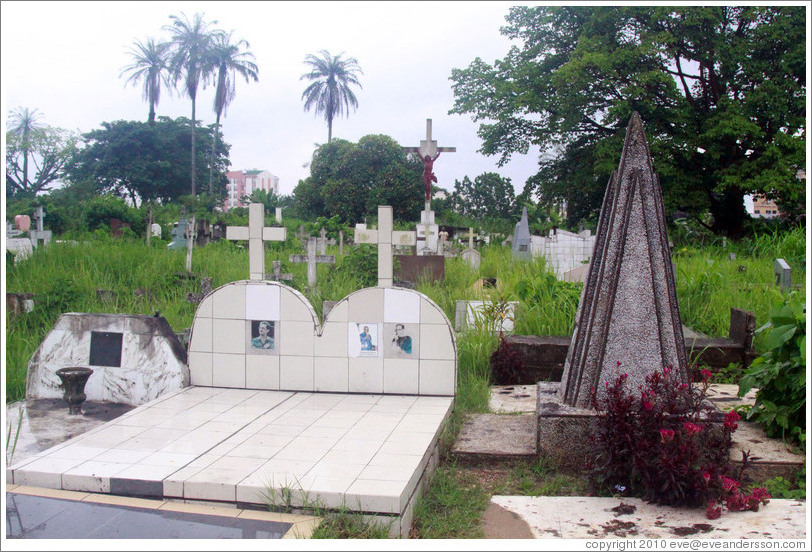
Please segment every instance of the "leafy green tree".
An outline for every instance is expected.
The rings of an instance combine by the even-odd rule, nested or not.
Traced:
[[[242,50],[242,48],[249,48],[250,44],[244,40],[232,43],[232,33],[221,33],[214,36],[211,50],[212,62],[217,73],[214,109],[216,116],[214,140],[211,155],[214,159],[217,136],[219,130],[221,117],[236,96],[236,85],[235,80],[237,75],[243,76],[248,83],[251,79],[258,82],[258,66],[252,61],[254,57],[251,52]],[[213,163],[210,167],[209,194],[213,194],[213,178],[214,174]]]
[[[747,215],[742,202],[746,192],[795,199],[805,193],[794,173],[804,164],[806,44],[804,10],[801,6],[619,7],[564,6],[511,8],[502,34],[520,43],[492,65],[477,58],[466,68],[451,71],[455,103],[451,113],[469,114],[478,122],[483,154],[499,155],[502,165],[515,153],[526,153],[532,143],[544,152],[539,172],[529,183],[543,202],[568,201],[570,224],[585,216],[596,216],[609,175],[617,166],[626,126],[633,110],[644,119],[655,170],[660,176],[668,209],[682,208],[699,219],[709,210],[714,233],[739,236]]]
[[[73,133],[59,128],[36,124],[34,119],[29,118],[26,127],[12,126],[6,134],[6,196],[11,197],[16,195],[33,196],[48,189],[50,185],[62,178],[65,166],[75,150],[79,138]],[[29,117],[34,113],[28,112]]]
[[[463,181],[455,180],[454,189],[451,195],[453,208],[461,215],[480,220],[500,218],[501,219],[510,219],[516,215],[516,206],[514,190],[510,178],[504,178],[493,172],[486,172],[476,177],[472,182],[468,176],[463,177]]]
[[[343,53],[333,56],[326,50],[321,50],[318,56],[309,53],[303,62],[310,67],[310,72],[302,75],[299,80],[306,79],[312,81],[304,91],[301,98],[305,100],[304,108],[306,112],[315,107],[316,116],[323,113],[328,125],[328,144],[332,139],[332,124],[335,117],[344,114],[348,114],[350,107],[357,108],[359,103],[350,85],[361,86],[356,73],[363,73],[355,58],[342,59]]]
[[[168,59],[169,43],[156,42],[153,38],[148,38],[146,42],[136,41],[129,51],[132,58],[132,63],[124,67],[120,76],[129,72],[129,76],[125,84],[130,84],[134,86],[141,82],[143,89],[143,99],[149,103],[148,123],[153,124],[155,119],[155,107],[159,104],[162,85],[168,88],[170,84],[169,77]]]
[[[422,206],[422,163],[412,156],[408,156],[396,141],[386,135],[368,135],[361,138],[357,144],[339,138],[316,148],[310,167],[311,175],[295,187],[294,194],[303,214],[313,218],[322,216],[329,217],[338,215],[343,222],[358,222],[365,216],[375,216],[378,205],[392,205],[395,218],[402,220],[415,220]]]
[[[171,35],[169,66],[175,83],[182,80],[185,91],[192,103],[191,134],[191,194],[196,195],[196,134],[194,130],[196,126],[196,97],[199,84],[207,82],[213,69],[211,62],[211,53],[213,37],[223,33],[219,29],[209,30],[210,25],[218,22],[206,23],[202,14],[196,13],[191,22],[184,13],[180,16],[169,16],[173,23],[164,27]]]
[[[248,195],[243,196],[240,200],[243,204],[258,203],[263,204],[266,212],[273,212],[279,203],[279,198],[273,190],[255,189]]]
[[[121,196],[128,195],[136,206],[139,199],[145,201],[170,201],[178,198],[188,191],[183,185],[191,163],[190,155],[191,129],[188,119],[181,117],[173,120],[167,117],[159,117],[153,124],[131,121],[118,121],[101,123],[101,128],[84,134],[85,147],[75,153],[66,169],[67,176],[74,183],[91,182],[98,192],[108,192]],[[220,195],[225,193],[226,179],[225,172],[230,164],[228,156],[230,145],[223,142],[221,137],[217,145],[214,170],[218,174],[216,191]],[[213,143],[214,125],[196,129],[197,139],[206,146]],[[197,163],[202,167],[207,168],[212,159],[201,149],[197,154]]]

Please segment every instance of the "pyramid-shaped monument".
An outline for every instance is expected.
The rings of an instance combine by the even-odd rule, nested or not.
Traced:
[[[688,382],[686,353],[667,236],[661,188],[653,170],[641,118],[635,111],[630,119],[619,167],[611,176],[601,210],[592,261],[582,294],[562,379],[563,402],[571,406],[591,408],[593,392],[604,393],[604,382],[612,382],[619,373],[628,373],[629,389],[636,389],[650,372],[670,366],[682,381]]]

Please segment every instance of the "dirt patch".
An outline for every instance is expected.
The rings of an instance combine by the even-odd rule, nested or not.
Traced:
[[[601,526],[604,531],[604,535],[612,534],[621,537],[633,536],[639,534],[635,523],[631,522],[624,522],[617,520],[612,520],[612,521]]]
[[[708,524],[701,523],[699,524],[694,524],[690,526],[682,527],[676,527],[671,529],[671,532],[676,535],[682,537],[696,534],[701,533],[707,533],[715,529],[713,526]]]
[[[611,509],[614,512],[619,515],[629,515],[633,514],[636,510],[636,506],[630,504],[626,504],[621,502],[619,505]]]

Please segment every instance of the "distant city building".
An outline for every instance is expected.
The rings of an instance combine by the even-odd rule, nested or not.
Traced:
[[[779,211],[775,202],[760,196],[753,196],[753,217],[758,218],[773,218],[779,216]]]
[[[227,177],[228,181],[227,188],[228,194],[223,206],[224,212],[232,208],[245,206],[241,199],[256,190],[264,190],[270,193],[271,191],[279,196],[279,178],[268,171],[255,169],[244,171],[231,171],[227,172]]]

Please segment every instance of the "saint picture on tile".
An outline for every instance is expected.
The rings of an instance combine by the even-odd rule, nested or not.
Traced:
[[[377,324],[365,323],[357,323],[358,333],[358,338],[360,347],[359,356],[378,356],[378,329]]]
[[[391,351],[397,355],[412,355],[412,337],[407,334],[404,324],[397,323],[394,328],[394,336],[391,342]]]
[[[274,322],[265,320],[260,321],[252,321],[251,344],[251,349],[272,350],[275,348],[274,333]]]

